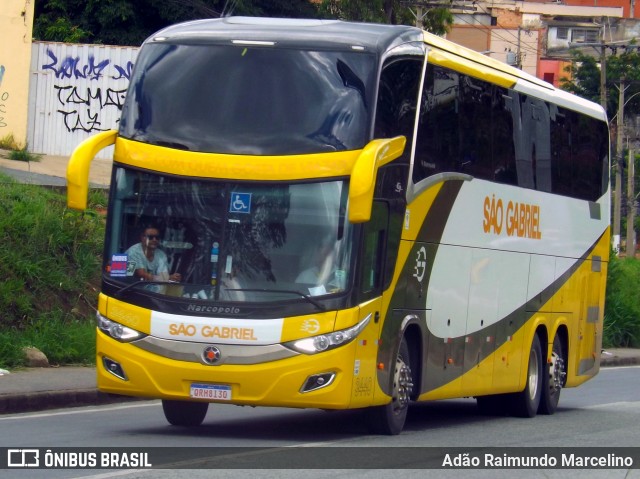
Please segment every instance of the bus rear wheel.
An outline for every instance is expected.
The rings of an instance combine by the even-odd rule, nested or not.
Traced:
[[[168,400],[162,400],[163,411],[167,420],[170,424],[175,426],[192,427],[199,426],[203,421],[207,412],[209,403],[203,402],[195,402]]]
[[[551,359],[546,365],[543,375],[542,395],[538,413],[550,415],[554,414],[557,408],[560,396],[561,390],[565,383],[566,379],[566,364],[564,358],[562,342],[557,333],[553,342]]]
[[[397,435],[402,431],[406,420],[410,399],[413,389],[413,381],[410,366],[410,357],[409,348],[405,338],[403,338],[395,361],[393,374],[392,399],[390,403],[386,405],[369,408],[367,412],[367,419],[369,430],[374,434]]]
[[[544,371],[542,353],[540,341],[537,333],[533,339],[530,351],[528,364],[526,384],[523,391],[512,395],[513,414],[520,417],[534,417],[537,413],[541,401]]]

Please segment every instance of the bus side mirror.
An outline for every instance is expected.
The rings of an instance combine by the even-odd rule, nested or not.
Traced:
[[[96,134],[84,140],[76,147],[71,156],[67,168],[66,176],[67,182],[67,206],[72,209],[83,210],[87,208],[90,163],[98,152],[104,148],[114,144],[117,134],[117,130],[111,130]]]
[[[354,223],[360,223],[369,221],[371,217],[371,211],[373,199],[373,195],[378,169],[384,165],[399,157],[404,151],[406,139],[403,135],[389,139],[376,139],[366,145],[355,162],[351,175],[349,194],[349,222]]]

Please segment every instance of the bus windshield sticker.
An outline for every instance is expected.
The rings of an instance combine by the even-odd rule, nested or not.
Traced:
[[[232,213],[244,213],[248,214],[251,210],[251,193],[246,193],[234,192],[231,196],[229,212]]]
[[[111,262],[110,276],[115,277],[127,277],[128,261],[128,254],[113,254]]]

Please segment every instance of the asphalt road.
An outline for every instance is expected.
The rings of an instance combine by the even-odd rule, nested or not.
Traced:
[[[622,470],[443,470],[409,469],[415,462],[416,445],[426,455],[486,448],[497,453],[507,447],[536,448],[609,447],[632,447],[635,455],[640,458],[640,367],[604,368],[597,377],[579,388],[563,390],[559,411],[553,416],[539,416],[533,419],[505,417],[488,417],[479,415],[472,399],[426,403],[412,406],[405,431],[400,436],[390,437],[369,435],[354,413],[272,408],[244,408],[228,405],[212,405],[203,426],[191,430],[167,426],[159,402],[154,401],[0,416],[0,447],[22,448],[26,447],[57,448],[161,447],[166,461],[183,461],[182,467],[194,467],[199,469],[181,470],[11,470],[8,477],[49,478],[115,478],[140,479],[190,477],[224,478],[247,477],[249,467],[254,477],[355,478],[404,477],[473,477],[628,478],[640,479],[640,469]],[[207,447],[216,458],[186,458],[176,452],[176,448],[196,448]],[[286,468],[276,470],[269,467],[283,467],[278,458],[284,447],[301,447]],[[296,462],[307,453],[310,461],[332,470],[318,469],[303,470]],[[376,464],[382,460],[394,469],[376,469]],[[219,449],[224,447],[263,448],[258,450]],[[347,468],[349,458],[353,458],[356,469]],[[222,469],[226,464],[239,469]]]

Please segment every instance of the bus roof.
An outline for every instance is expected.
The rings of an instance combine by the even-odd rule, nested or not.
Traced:
[[[335,20],[318,20],[242,17],[226,17],[224,18],[199,20],[173,25],[156,33],[145,41],[148,42],[160,39],[167,41],[177,40],[187,43],[216,43],[222,40],[275,43],[280,45],[305,46],[316,48],[330,48],[362,50],[381,54],[397,45],[412,41],[417,42],[424,42],[423,32],[419,28],[408,26],[346,22]]]

